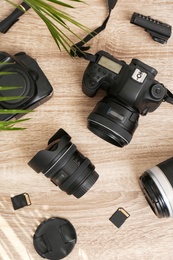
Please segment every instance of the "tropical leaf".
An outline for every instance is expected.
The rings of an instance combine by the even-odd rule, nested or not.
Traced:
[[[86,26],[72,18],[67,12],[61,10],[58,6],[60,7],[61,6],[65,8],[63,9],[74,8],[71,4],[68,4],[63,1],[55,0],[24,0],[25,3],[33,9],[42,20],[43,20],[51,34],[59,49],[60,51],[62,48],[66,50],[69,55],[71,46],[75,44],[72,40],[70,36],[68,36],[67,31],[71,34],[69,35],[75,36],[75,37],[77,41],[82,40],[70,27],[68,24],[70,24],[74,25],[84,31],[88,34],[92,31]],[[4,0],[7,2],[14,5],[16,7],[21,8],[15,2],[15,0]],[[80,2],[84,4],[86,2],[84,2],[80,0],[71,0],[71,2]]]
[[[70,47],[75,44],[64,30],[69,32],[69,33],[77,38],[77,40],[83,40],[67,25],[70,23],[74,25],[84,31],[88,34],[91,30],[87,27],[73,19],[68,13],[61,10],[56,6],[61,6],[65,8],[75,8],[70,4],[68,4],[63,1],[55,0],[24,0],[24,2],[30,6],[44,22],[57,45],[59,49],[63,48],[65,50],[70,54]],[[20,130],[25,128],[14,127],[15,124],[22,122],[29,119],[21,119],[23,120],[4,121],[0,121],[0,130]],[[0,114],[8,114],[27,113],[33,110],[19,110],[1,109]],[[0,101],[10,100],[14,100],[25,97],[10,96],[8,97],[0,97]],[[0,90],[12,90],[21,86],[0,86]],[[16,4],[14,0],[4,0],[7,2],[23,10],[18,4]],[[0,76],[14,73],[16,72],[0,72]],[[80,0],[71,0],[71,2],[78,2],[85,3]]]
[[[12,130],[23,130],[26,128],[16,127],[15,126],[16,124],[29,120],[28,118],[26,119],[17,120],[9,121],[0,121],[0,130],[9,130],[7,131]]]
[[[27,119],[16,120],[4,121],[0,121],[0,130],[23,130],[26,128],[16,127],[14,126],[17,124],[23,122],[29,119],[30,118],[25,118]],[[0,114],[25,114],[33,111],[34,110],[30,110],[14,109],[0,109]],[[4,96],[6,97],[0,96],[0,101],[4,101],[17,100],[22,99],[27,97],[24,96]],[[13,90],[18,88],[22,88],[22,86],[0,86],[0,91]],[[10,75],[15,73],[13,72],[0,72],[0,76],[3,75]],[[2,62],[1,62],[1,64],[7,64]]]

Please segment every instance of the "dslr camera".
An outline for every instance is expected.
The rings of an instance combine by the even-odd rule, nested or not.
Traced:
[[[23,52],[15,54],[14,56],[9,55],[9,54],[4,52],[0,52],[0,86],[14,86],[14,88],[9,90],[0,90],[0,96],[1,98],[5,97],[9,97],[9,100],[3,101],[0,102],[0,109],[4,109],[5,113],[0,115],[0,121],[4,121],[9,120],[14,117],[17,119],[23,115],[19,113],[17,114],[12,113],[13,110],[19,110],[33,109],[46,101],[51,97],[53,93],[53,89],[48,80],[39,66],[36,61]],[[10,97],[19,97],[19,99],[13,99]],[[6,113],[9,111],[9,114]]]
[[[126,145],[130,142],[138,124],[139,115],[145,115],[149,112],[155,111],[164,100],[172,104],[173,104],[173,96],[162,83],[160,83],[154,79],[157,74],[157,70],[151,67],[137,59],[132,59],[131,63],[128,65],[123,61],[117,59],[104,51],[98,51],[95,56],[95,61],[90,61],[84,73],[82,83],[82,89],[85,94],[90,97],[95,96],[98,90],[101,89],[105,90],[107,94],[102,100],[98,102],[94,109],[88,117],[88,127],[92,132],[110,143],[119,147],[122,147]]]

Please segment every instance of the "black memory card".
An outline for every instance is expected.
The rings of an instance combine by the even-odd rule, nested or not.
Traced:
[[[130,215],[127,211],[120,207],[121,208],[116,209],[118,210],[108,219],[118,228],[121,227],[121,226]]]

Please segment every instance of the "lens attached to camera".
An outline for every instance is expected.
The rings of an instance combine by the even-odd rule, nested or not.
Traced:
[[[20,113],[20,110],[28,110],[33,109],[47,101],[51,97],[53,93],[53,89],[45,75],[35,60],[23,52],[18,53],[12,56],[4,52],[0,52],[0,85],[6,87],[5,90],[3,87],[0,91],[1,102],[0,103],[0,109],[2,109],[6,112],[0,114],[0,121],[5,121],[14,118],[18,119],[24,115],[24,113]],[[12,110],[19,110],[19,112],[14,111]]]
[[[15,63],[15,65],[13,64],[8,65],[4,66],[4,70],[0,70],[5,73],[3,74],[5,75],[1,75],[0,81],[2,86],[10,86],[13,84],[17,85],[15,86],[17,87],[13,89],[9,91],[10,90],[4,90],[0,91],[0,96],[3,97],[17,96],[20,98],[11,100],[1,101],[1,105],[6,109],[14,109],[18,108],[24,104],[29,103],[29,102],[33,97],[36,91],[36,88],[30,74],[26,71],[22,71],[20,67]]]
[[[70,142],[71,137],[62,129],[59,129],[55,134],[49,141],[46,150],[39,151],[30,161],[28,165],[36,171],[37,173],[42,172],[46,177],[50,178],[52,182],[69,195],[73,194],[77,198],[81,197],[91,188],[98,178],[99,176],[95,171],[95,166],[91,162],[91,161],[78,151],[76,146]]]
[[[130,108],[126,106],[114,99],[109,97],[102,98],[104,99],[96,104],[96,106],[88,118],[88,129],[92,131],[95,134],[108,142],[119,147],[123,147],[128,144],[131,140],[134,132],[138,125],[139,112],[138,114],[133,108]]]
[[[146,171],[143,175],[140,176],[139,181],[140,185],[145,197],[151,208],[156,215],[156,216],[160,218],[167,217],[173,217],[173,157],[172,157],[167,160]]]

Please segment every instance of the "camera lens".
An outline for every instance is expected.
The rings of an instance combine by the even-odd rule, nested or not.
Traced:
[[[46,177],[50,178],[52,182],[69,195],[73,194],[77,198],[81,197],[91,188],[98,178],[99,176],[95,171],[95,167],[88,158],[85,157],[79,152],[74,144],[70,142],[71,137],[62,129],[59,129],[51,139],[49,140],[47,149],[40,151],[32,158],[28,164],[30,167],[34,169],[37,173],[42,172]]]
[[[3,101],[1,101],[1,105],[5,108],[11,109],[20,108],[21,105],[25,104],[34,96],[35,92],[35,87],[31,77],[29,73],[23,70],[15,63],[13,64],[15,65],[4,65],[4,69],[1,69],[1,72],[5,75],[1,75],[0,80],[2,86],[9,86],[13,85],[17,87],[8,91],[10,90],[4,90],[0,91],[0,96],[5,97],[9,97],[14,96],[14,97],[18,96],[19,98],[20,99],[15,99]]]
[[[125,105],[114,99],[109,97],[105,97],[102,101],[98,102],[96,106],[88,118],[88,129],[101,138],[110,143],[119,147],[123,147],[128,144],[131,140],[134,132],[137,128],[138,124],[139,113],[132,108],[130,108]]]
[[[172,157],[167,160],[146,171],[143,175],[140,176],[139,181],[140,185],[145,197],[151,208],[156,215],[156,216],[160,218],[167,217],[173,217],[173,157]]]

